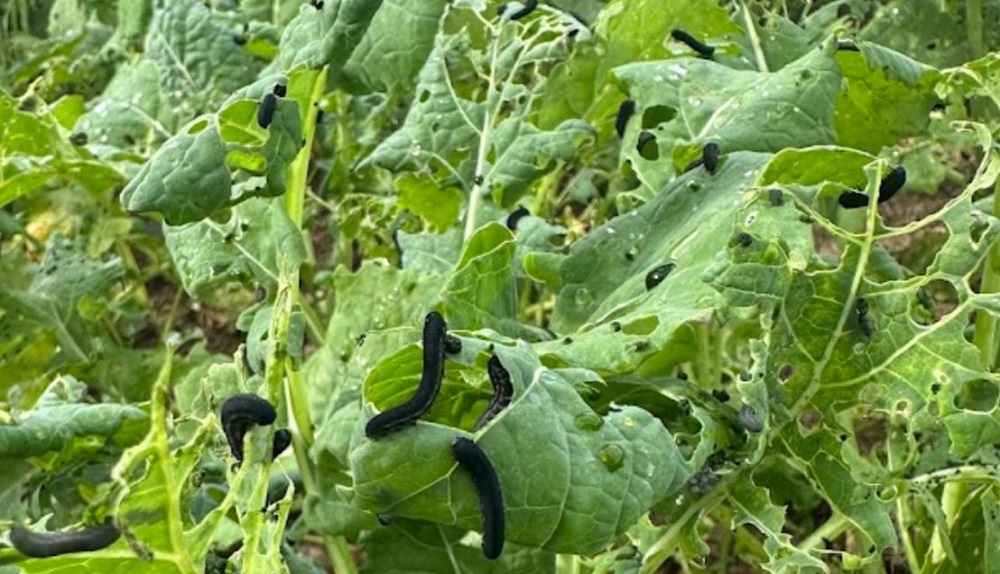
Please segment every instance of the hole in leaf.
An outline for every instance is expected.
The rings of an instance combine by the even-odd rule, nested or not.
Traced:
[[[780,382],[785,383],[793,376],[794,372],[794,367],[790,364],[785,364],[780,367],[778,373],[778,378]]]
[[[651,161],[659,160],[659,146],[656,137],[653,133],[646,131],[642,131],[639,135],[636,147],[637,151],[642,158]]]
[[[643,111],[641,129],[648,129],[653,128],[662,123],[668,122],[675,118],[677,114],[676,109],[668,106],[652,106]]]
[[[1000,389],[995,382],[985,379],[973,379],[962,384],[955,399],[955,406],[960,409],[981,412],[989,412],[996,408],[998,399],[1000,396]]]
[[[657,328],[659,323],[657,316],[650,316],[636,320],[624,325],[623,328],[624,333],[631,335],[647,335]]]
[[[923,287],[927,294],[923,299],[920,305],[932,305],[930,311],[931,321],[935,323],[943,317],[955,309],[959,302],[958,292],[952,283],[948,281],[940,279],[935,279]]]
[[[807,434],[817,427],[822,420],[822,415],[818,411],[810,410],[801,412],[798,418],[799,425],[804,434]]]

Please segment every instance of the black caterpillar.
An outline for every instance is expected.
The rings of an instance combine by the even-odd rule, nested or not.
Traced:
[[[446,334],[445,338],[444,347],[446,354],[457,354],[461,352],[462,348],[462,343],[460,339],[450,334]]]
[[[102,524],[88,527],[77,531],[65,532],[34,532],[18,524],[12,527],[9,537],[11,543],[17,551],[26,556],[34,558],[46,558],[71,553],[101,550],[111,545],[120,537],[120,533],[109,518]]]
[[[280,97],[285,97],[287,93],[287,86],[283,84],[275,84],[273,87],[272,92],[275,96]]]
[[[272,444],[272,460],[276,459],[291,445],[292,439],[291,432],[287,429],[279,429],[275,431]]]
[[[672,38],[683,43],[703,57],[711,59],[714,54],[715,48],[702,43],[686,32],[679,29],[674,29],[670,32]]]
[[[709,173],[714,174],[718,166],[720,151],[718,144],[711,142],[704,145],[702,152],[702,162],[704,166]]]
[[[519,207],[510,213],[506,220],[506,227],[511,230],[516,230],[518,222],[524,217],[530,215],[529,210],[523,206],[517,206]]]
[[[629,120],[635,112],[635,101],[631,99],[626,99],[620,106],[617,113],[615,125],[617,134],[620,138],[624,137],[625,131]]]
[[[880,204],[890,200],[903,186],[906,181],[906,170],[901,166],[897,166],[887,175],[882,179],[879,186],[878,203]],[[856,191],[848,191],[841,194],[838,199],[839,204],[846,209],[851,209],[865,207],[869,205],[869,198],[866,194]]]
[[[270,92],[265,95],[261,101],[258,109],[257,118],[258,123],[261,128],[267,129],[272,122],[274,113],[277,105],[277,96],[272,92]]]
[[[494,468],[486,454],[475,442],[463,437],[457,437],[452,445],[452,453],[458,465],[468,471],[479,496],[482,515],[482,550],[485,557],[492,560],[499,557],[503,549],[505,530],[505,519],[502,494],[498,477]]]
[[[436,312],[429,312],[425,318],[423,330],[423,370],[420,382],[416,392],[407,402],[378,414],[368,421],[365,428],[366,436],[372,439],[380,437],[413,423],[429,410],[440,389],[443,377],[447,326],[442,316]]]
[[[241,463],[244,457],[244,437],[251,424],[264,425],[270,425],[276,420],[277,414],[273,405],[264,399],[254,394],[242,393],[230,397],[223,404],[221,408],[221,423],[234,458]],[[276,434],[275,444],[278,440]]]
[[[511,382],[510,375],[497,356],[493,354],[487,364],[488,375],[494,391],[486,411],[478,419],[474,428],[478,430],[487,424],[505,408],[509,405],[513,397],[514,390]]]
[[[537,8],[538,4],[538,0],[526,0],[522,8],[515,12],[510,15],[510,20],[518,20],[527,16]]]
[[[675,267],[675,263],[666,263],[651,270],[645,277],[645,285],[647,290],[651,290],[662,282],[672,272]]]

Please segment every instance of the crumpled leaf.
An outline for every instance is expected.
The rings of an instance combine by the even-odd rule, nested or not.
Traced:
[[[127,210],[138,212],[159,212],[170,226],[190,223],[208,217],[223,207],[236,204],[254,196],[277,196],[285,192],[285,170],[295,157],[302,144],[302,127],[298,102],[293,98],[278,98],[273,120],[267,130],[260,129],[256,119],[257,103],[264,93],[271,91],[279,77],[268,77],[236,93],[219,114],[205,116],[194,121],[166,142],[141,168],[122,193],[120,201]],[[290,78],[293,82],[304,74]]]
[[[362,415],[360,398],[361,386],[369,371],[383,358],[419,336],[417,329],[440,290],[441,277],[433,273],[420,273],[407,269],[400,270],[375,261],[366,261],[355,274],[340,266],[334,274],[333,287],[337,293],[337,305],[326,332],[326,344],[309,358],[303,368],[303,377],[310,382],[310,411],[316,424],[315,441],[311,452],[319,470],[317,489],[307,493],[304,510],[306,522],[321,532],[336,534],[355,533],[378,526],[374,515],[362,510],[338,490],[351,482],[345,471],[350,469],[349,454],[352,436]],[[375,305],[371,305],[372,293],[379,293]]]
[[[233,21],[230,15],[196,0],[179,0],[169,2],[153,11],[141,57],[132,64],[121,67],[93,108],[78,120],[76,130],[87,133],[91,141],[130,148],[151,136],[160,142],[194,117],[213,109],[231,94],[251,81],[261,68],[260,62],[233,42]]]
[[[24,414],[12,423],[0,425],[0,459],[23,458],[39,456],[48,453],[61,453],[90,442],[89,448],[93,448],[93,441],[100,441],[119,446],[126,446],[138,442],[149,428],[149,417],[145,411],[135,406],[124,404],[102,403],[98,404],[44,404]]]
[[[591,410],[563,376],[542,366],[527,344],[513,346],[495,345],[494,351],[510,372],[515,391],[513,402],[476,435],[476,441],[491,459],[499,475],[505,504],[507,540],[563,553],[594,553],[634,523],[651,505],[681,487],[691,473],[670,434],[645,409],[625,405],[602,416]],[[373,512],[479,529],[481,517],[478,500],[467,474],[457,471],[449,446],[462,432],[447,425],[458,422],[442,412],[433,424],[424,422],[378,441],[359,438],[351,453],[354,489],[363,507]],[[411,394],[420,364],[418,349],[409,347],[384,360],[365,381],[365,398],[388,397],[387,386]],[[461,389],[446,383],[436,406],[448,395]],[[532,457],[522,456],[526,444],[532,449]],[[386,378],[392,372],[406,375]],[[377,407],[388,407],[380,398]]]
[[[465,27],[456,33],[438,32],[431,52],[417,77],[416,97],[401,127],[379,144],[362,163],[395,171],[430,172],[441,186],[458,184],[466,193],[481,193],[489,189],[498,205],[508,205],[527,190],[527,186],[554,168],[557,161],[567,161],[575,157],[577,148],[593,134],[590,125],[580,120],[568,120],[551,130],[543,130],[530,121],[532,93],[543,89],[544,78],[533,73],[530,87],[522,76],[526,70],[557,63],[566,57],[569,45],[560,22],[553,18],[542,21],[543,31],[530,35],[517,23],[509,21],[494,29],[487,30],[485,47],[478,34]],[[469,67],[474,70],[485,68],[474,80],[485,92],[484,98],[455,89]],[[466,7],[447,6],[444,18],[464,18]]]
[[[334,76],[338,75],[340,70],[356,48],[384,0],[326,0],[319,10],[308,3],[301,4],[298,14],[285,28],[280,41],[278,53],[267,69],[280,73],[301,66],[316,70],[326,65],[331,67]]]
[[[194,296],[205,294],[209,289],[231,281],[253,280],[273,293],[277,287],[277,280],[283,269],[294,269],[306,259],[305,249],[300,232],[287,216],[279,200],[255,198],[234,207],[228,222],[221,224],[210,219],[177,227],[165,226],[166,243],[186,291]]]

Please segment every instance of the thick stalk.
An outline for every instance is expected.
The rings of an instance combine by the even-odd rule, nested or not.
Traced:
[[[982,0],[966,0],[966,26],[968,39],[973,59],[977,59],[983,56],[985,52],[982,15],[983,11]]]
[[[306,491],[315,491],[317,483],[314,468],[308,454],[313,441],[312,429],[305,382],[291,360],[285,360],[284,351],[275,354],[282,359],[269,366],[275,370],[274,378],[284,379],[284,393],[288,400],[289,416],[294,422],[297,430],[293,442],[293,448]],[[312,89],[305,104],[303,123],[304,145],[289,167],[287,175],[287,188],[284,198],[285,212],[298,228],[302,230],[312,144],[316,131],[316,119],[318,108],[313,104],[320,101],[325,91],[328,69],[323,67],[313,78]],[[273,331],[273,344],[280,349],[284,348],[289,319],[294,303],[307,310],[308,323],[314,336],[319,333],[316,314],[306,303],[300,291],[298,268],[284,273],[281,282],[288,291],[284,309],[275,308]],[[357,570],[349,546],[343,537],[324,536],[327,552],[338,574],[356,574]],[[269,386],[269,392],[276,395],[280,393],[281,380],[276,387]],[[269,368],[268,373],[269,384],[272,376]]]
[[[996,365],[996,334],[997,320],[986,309],[978,309],[976,313],[975,327],[973,341],[979,351],[986,370],[992,371]],[[1000,245],[994,245],[984,263],[980,288],[980,293],[993,293],[1000,292]],[[1000,185],[996,185],[994,192],[994,198],[993,211],[994,215],[1000,214]]]

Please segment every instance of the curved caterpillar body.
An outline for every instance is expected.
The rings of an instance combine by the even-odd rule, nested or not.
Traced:
[[[257,114],[257,120],[260,127],[266,130],[272,122],[274,113],[277,105],[277,96],[272,92],[268,92],[262,99],[259,106]]]
[[[656,136],[652,133],[648,131],[642,131],[639,135],[637,140],[636,151],[641,155],[643,155],[643,151],[647,144],[651,142],[655,142]]]
[[[702,162],[704,166],[709,173],[714,174],[718,166],[720,151],[718,144],[711,142],[704,145],[702,152]]]
[[[275,431],[272,444],[272,460],[276,459],[291,445],[292,435],[288,429],[279,429]]]
[[[474,428],[478,430],[487,424],[505,408],[509,405],[513,397],[514,392],[509,373],[497,356],[493,354],[487,364],[487,369],[494,392],[486,410],[477,421]]]
[[[366,436],[372,439],[380,437],[413,423],[429,410],[440,389],[443,377],[447,326],[442,316],[436,312],[430,312],[425,318],[423,330],[423,370],[420,382],[416,392],[407,402],[378,414],[368,421],[365,430]]]
[[[537,8],[538,4],[538,0],[526,0],[523,5],[522,8],[511,14],[510,17],[511,20],[518,20],[527,16]]]
[[[715,48],[702,43],[686,32],[679,29],[674,29],[670,32],[672,38],[683,43],[703,57],[711,59],[714,54]]]
[[[897,166],[887,175],[881,181],[879,187],[878,203],[880,204],[889,200],[902,188],[906,181],[906,170],[901,166]],[[839,196],[838,201],[842,208],[849,209],[865,207],[869,204],[869,198],[866,194],[856,191],[846,191]]]
[[[675,263],[666,263],[653,269],[646,275],[645,284],[647,290],[651,290],[662,282],[672,272],[675,267]]]
[[[449,334],[447,334],[445,338],[444,347],[446,354],[457,354],[461,352],[462,348],[462,343],[459,338]]]
[[[26,556],[37,558],[45,558],[69,553],[101,550],[114,543],[121,535],[110,519],[102,524],[88,527],[77,531],[65,532],[34,532],[18,524],[13,526],[9,535],[10,542],[18,552]]]
[[[624,135],[629,120],[635,112],[635,101],[631,99],[626,99],[620,106],[617,113],[615,125],[617,134],[621,139]]]
[[[479,496],[482,515],[482,550],[485,557],[492,560],[499,557],[503,549],[505,532],[505,519],[502,494],[498,477],[494,468],[486,454],[475,442],[463,437],[457,437],[452,445],[452,452],[456,462],[472,476],[473,483]]]
[[[230,397],[223,403],[220,413],[221,423],[234,458],[238,461],[242,462],[244,455],[244,437],[251,424],[270,425],[275,421],[277,413],[273,405],[264,399],[254,394],[248,393],[241,393]]]
[[[519,205],[517,209],[510,213],[506,220],[506,224],[507,228],[513,231],[516,230],[518,222],[524,217],[530,215],[529,209]]]

